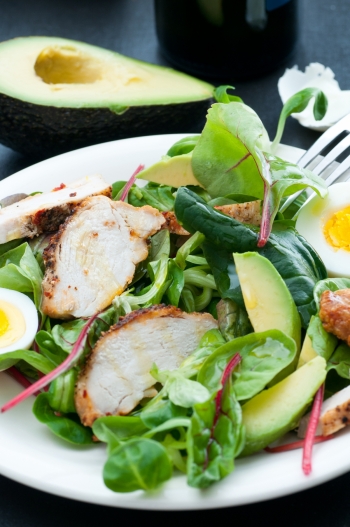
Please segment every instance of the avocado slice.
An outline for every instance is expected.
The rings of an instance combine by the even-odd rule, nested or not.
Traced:
[[[326,362],[322,357],[318,356],[294,372],[279,383],[268,389],[261,392],[242,406],[243,423],[245,427],[246,441],[242,456],[249,455],[262,449],[297,426],[301,417],[305,412],[317,390],[325,380],[326,374]]]
[[[204,122],[206,111],[212,100],[213,89],[212,85],[171,69],[139,61],[102,48],[76,41],[52,37],[23,37],[0,43],[0,142],[25,154],[49,155],[105,141],[140,135],[181,132],[199,122]]]
[[[314,349],[310,337],[306,334],[300,354],[298,364],[297,368],[298,367],[299,368],[303,366],[318,355]]]
[[[180,155],[174,157],[166,156],[168,155],[163,156],[161,160],[143,171],[138,176],[138,178],[160,184],[168,185],[177,188],[182,186],[193,185],[202,186],[195,177],[192,170],[192,152]]]
[[[255,332],[262,332],[271,329],[277,329],[283,332],[295,340],[298,350],[300,350],[301,330],[301,324],[299,315],[294,301],[285,283],[276,269],[268,259],[255,252],[247,252],[242,254],[234,253],[234,257],[236,269],[241,287],[244,300],[248,315]]]

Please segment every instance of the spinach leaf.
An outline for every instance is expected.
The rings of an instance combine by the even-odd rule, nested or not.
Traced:
[[[238,352],[242,358],[240,363],[233,374],[233,388],[238,400],[248,400],[265,388],[276,376],[292,363],[296,355],[296,346],[294,340],[278,330],[270,330],[265,332],[250,334],[233,340],[218,348],[211,356],[207,358],[198,375],[198,380],[212,392],[219,389],[222,375],[230,359]]]
[[[192,135],[194,136],[189,136],[179,140],[168,150],[167,154],[169,157],[173,157],[181,155],[186,154],[192,151],[196,145],[200,137],[200,135]]]
[[[277,129],[276,136],[271,146],[272,152],[276,149],[280,141],[283,134],[286,119],[293,113],[300,113],[306,108],[312,98],[315,98],[313,110],[315,120],[320,120],[325,116],[328,105],[328,101],[324,93],[317,88],[306,88],[296,93],[289,98],[284,105],[280,115]]]
[[[33,412],[36,418],[42,423],[46,424],[51,431],[60,438],[77,445],[88,445],[93,443],[91,429],[83,426],[76,414],[58,415],[51,407],[49,401],[50,397],[48,393],[42,393],[37,396],[33,406]]]
[[[175,205],[175,212],[178,220],[188,231],[193,233],[199,231],[213,247],[211,253],[216,250],[218,256],[216,270],[212,267],[213,262],[204,245],[204,254],[212,268],[214,277],[217,281],[218,292],[227,291],[226,297],[231,298],[241,305],[236,285],[235,273],[231,263],[232,252],[242,253],[249,251],[256,251],[271,261],[285,282],[297,306],[304,328],[308,326],[311,316],[317,312],[313,294],[314,285],[320,280],[326,278],[327,274],[325,267],[318,255],[303,237],[299,235],[289,222],[275,222],[273,231],[266,245],[262,248],[257,248],[258,236],[257,227],[241,223],[213,209],[197,196],[183,186],[178,190]]]
[[[307,336],[311,339],[312,347],[316,353],[322,357],[327,361],[331,356],[338,343],[338,339],[333,335],[329,333],[324,329],[321,321],[319,316],[312,316],[307,331]]]
[[[130,492],[141,489],[144,490],[151,490],[156,488],[162,483],[171,478],[172,474],[172,464],[166,449],[159,442],[146,438],[135,438],[118,446],[112,453],[105,464],[103,471],[104,482],[108,488],[116,492]]]

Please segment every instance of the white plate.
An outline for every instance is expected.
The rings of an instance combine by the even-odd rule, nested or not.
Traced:
[[[265,452],[237,461],[235,471],[228,477],[208,490],[202,491],[187,487],[185,476],[177,475],[158,491],[147,494],[141,491],[130,494],[117,494],[105,488],[102,477],[102,468],[106,459],[105,448],[102,444],[84,448],[73,447],[52,435],[48,429],[34,418],[31,411],[33,400],[28,400],[0,417],[0,474],[40,490],[65,497],[98,504],[139,509],[168,510],[203,509],[239,505],[273,498],[306,489],[331,479],[350,470],[349,434],[340,434],[336,439],[314,446],[313,473],[307,477],[303,475],[301,468],[301,450],[273,455]],[[110,182],[128,179],[140,162],[148,166],[159,159],[176,140],[184,136],[177,134],[136,138],[106,143],[75,151],[47,160],[23,170],[0,182],[0,197],[19,192],[31,192],[35,190],[48,190],[60,184],[69,182],[89,174],[100,173]],[[20,392],[20,386],[3,372],[0,376],[0,406]],[[295,162],[303,152],[299,149],[283,146],[278,154]]]

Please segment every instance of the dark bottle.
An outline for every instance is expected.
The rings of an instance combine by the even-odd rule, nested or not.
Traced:
[[[297,0],[155,0],[156,28],[161,51],[169,62],[178,68],[198,76],[229,81],[249,79],[271,71],[286,61],[293,51],[297,36]]]

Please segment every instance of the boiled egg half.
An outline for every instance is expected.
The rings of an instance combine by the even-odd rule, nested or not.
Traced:
[[[4,288],[0,288],[0,355],[12,351],[23,349],[28,349],[32,344],[38,328],[38,316],[36,308],[33,302],[24,294],[16,291]]]
[[[320,256],[324,263],[330,277],[350,277],[350,182],[341,182],[330,187],[328,196],[323,199],[315,195],[307,201],[301,209],[297,218],[296,227],[298,231],[313,247]]]

